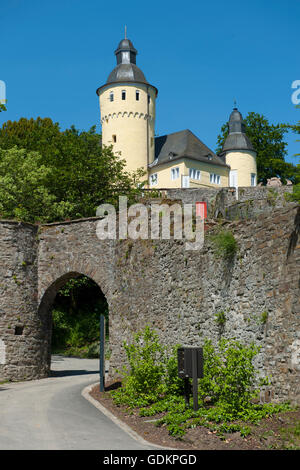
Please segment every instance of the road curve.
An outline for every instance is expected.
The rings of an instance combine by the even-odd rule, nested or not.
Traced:
[[[136,440],[116,424],[91,403],[82,396],[82,390],[89,385],[98,381],[99,360],[93,359],[64,358],[60,356],[53,356],[51,368],[52,372],[51,377],[27,382],[8,383],[0,384],[0,450],[131,450],[154,449],[155,447]]]

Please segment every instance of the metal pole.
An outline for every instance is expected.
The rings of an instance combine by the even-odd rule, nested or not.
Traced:
[[[193,407],[194,411],[197,411],[199,407],[198,404],[198,385],[197,368],[198,370],[197,363],[197,351],[195,348],[192,352],[192,366],[193,386]]]
[[[104,315],[100,315],[100,358],[99,356],[100,362],[99,372],[100,374],[100,392],[104,392],[105,382],[105,319]]]

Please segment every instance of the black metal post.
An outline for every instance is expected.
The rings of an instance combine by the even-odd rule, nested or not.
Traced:
[[[197,372],[198,366],[197,364],[198,360],[197,355],[197,351],[195,348],[192,352],[192,367],[193,387],[193,407],[194,411],[197,411],[199,407],[198,404],[198,376]]]
[[[100,377],[100,392],[103,392],[105,387],[105,319],[104,315],[100,315],[100,357],[99,355],[100,363],[99,369]]]
[[[190,379],[187,377],[185,377],[184,380],[184,389],[185,405],[187,409],[189,406],[190,388]]]

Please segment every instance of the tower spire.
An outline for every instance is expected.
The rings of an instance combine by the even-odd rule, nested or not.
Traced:
[[[125,24],[125,39],[127,39],[127,27]]]

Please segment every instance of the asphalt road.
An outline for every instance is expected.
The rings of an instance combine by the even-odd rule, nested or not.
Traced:
[[[66,358],[59,356],[53,356],[51,368],[53,372],[51,377],[35,381],[0,384],[0,450],[131,450],[154,449],[154,447],[138,441],[122,429],[92,404],[82,396],[82,390],[89,385],[99,381],[98,369],[100,360],[88,359]]]

